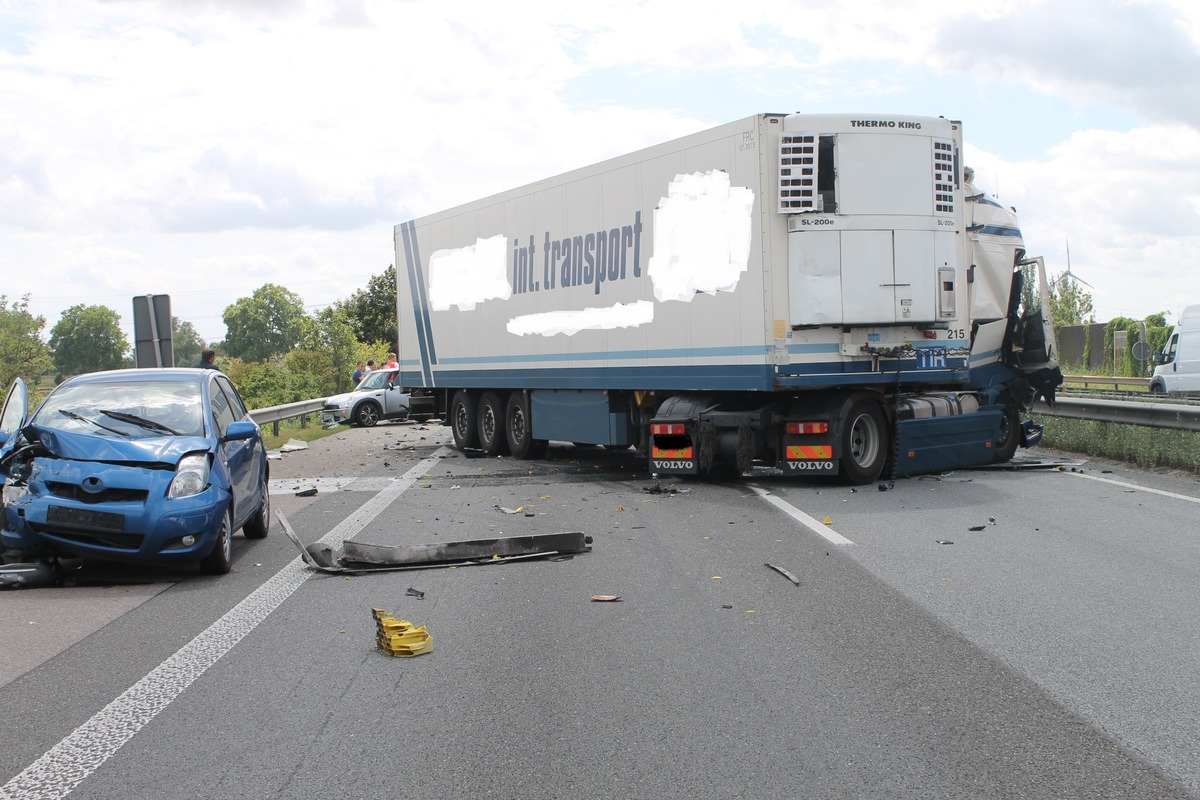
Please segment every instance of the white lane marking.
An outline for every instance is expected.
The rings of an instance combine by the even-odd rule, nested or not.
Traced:
[[[840,535],[829,526],[804,513],[790,504],[758,486],[750,485],[751,489],[762,498],[833,544],[839,546],[853,546],[854,542]]]
[[[1189,496],[1108,478],[1076,472],[1063,472],[1065,474],[1110,484],[1121,487],[1151,493],[1184,501],[1196,503],[1200,503],[1200,497]]]
[[[0,788],[0,798],[7,800],[59,800],[67,795],[106,761],[304,583],[312,575],[299,556],[214,623]],[[337,548],[364,527],[451,451],[443,446],[369,500],[319,541]]]

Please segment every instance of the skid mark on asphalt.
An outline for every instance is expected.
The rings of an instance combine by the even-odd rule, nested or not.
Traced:
[[[2,800],[58,800],[69,794],[280,605],[312,575],[299,556],[232,609],[26,768],[0,788]],[[443,447],[396,479],[319,540],[336,548],[364,527],[451,451]]]

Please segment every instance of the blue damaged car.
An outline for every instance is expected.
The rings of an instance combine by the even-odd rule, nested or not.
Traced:
[[[63,382],[43,401],[31,419],[26,420],[28,392],[20,378],[13,384],[0,416],[0,550],[8,561],[77,556],[155,563],[198,563],[202,571],[219,575],[231,569],[233,533],[240,527],[247,538],[265,538],[270,524],[267,458],[260,431],[228,377],[214,369],[122,369],[81,375]]]

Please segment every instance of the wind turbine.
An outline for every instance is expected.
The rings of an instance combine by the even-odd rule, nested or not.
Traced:
[[[1069,240],[1065,240],[1066,244],[1066,252],[1067,268],[1062,277],[1068,277],[1090,288],[1095,288],[1090,284],[1083,280],[1071,271],[1069,245]]]

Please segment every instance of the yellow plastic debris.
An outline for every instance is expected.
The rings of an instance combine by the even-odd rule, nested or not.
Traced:
[[[823,523],[827,525],[831,525],[832,521],[831,517],[827,516],[823,521]]]
[[[373,609],[373,615],[376,620],[377,630],[376,643],[378,648],[390,655],[398,657],[411,657],[431,652],[433,648],[433,640],[425,626],[416,627],[411,621],[397,619],[383,609]]]

